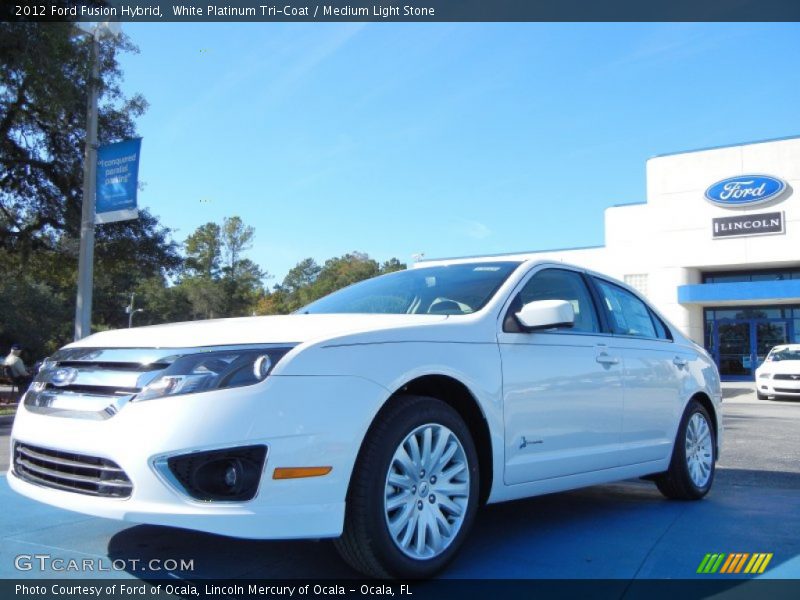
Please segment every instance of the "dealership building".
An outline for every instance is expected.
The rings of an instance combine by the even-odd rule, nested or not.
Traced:
[[[605,212],[605,246],[536,252],[526,255],[573,263],[617,277],[643,293],[669,320],[712,354],[725,380],[753,380],[754,371],[774,345],[800,341],[800,196],[794,191],[800,187],[800,136],[788,138],[659,156],[647,161],[647,202],[610,207]]]

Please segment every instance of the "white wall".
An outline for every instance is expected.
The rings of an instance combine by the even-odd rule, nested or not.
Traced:
[[[648,274],[648,297],[666,317],[698,343],[703,343],[703,309],[699,305],[684,306],[677,303],[677,288],[682,285],[699,283],[703,270],[754,269],[800,265],[800,199],[796,190],[800,190],[800,138],[736,146],[652,158],[647,163],[647,204],[607,208],[605,215],[606,246],[602,248],[539,252],[532,256],[574,263],[621,279],[630,274]],[[704,199],[705,190],[717,181],[734,176],[753,173],[777,176],[787,182],[789,190],[774,202],[746,208],[728,209],[714,205]],[[712,239],[712,218],[738,214],[770,212],[785,212],[785,234],[724,239]]]

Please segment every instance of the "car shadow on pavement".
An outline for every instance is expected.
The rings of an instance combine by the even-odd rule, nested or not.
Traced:
[[[583,578],[612,579],[693,577],[706,546],[767,547],[776,554],[775,567],[795,540],[784,527],[794,528],[797,517],[784,517],[783,523],[775,520],[776,510],[763,508],[777,503],[800,515],[800,498],[794,491],[800,489],[800,473],[732,468],[719,468],[713,491],[702,502],[676,502],[665,499],[651,481],[632,480],[486,506],[479,511],[474,528],[455,561],[441,574],[441,578],[474,579]],[[362,578],[340,559],[331,540],[264,541],[239,539],[165,527],[138,525],[119,532],[109,540],[108,555],[111,560],[126,559],[131,575],[144,580],[170,578],[199,584],[208,579],[351,579]],[[168,559],[193,561],[193,569],[169,573],[157,569]],[[737,516],[748,515],[749,527],[743,530]],[[692,552],[677,553],[679,548],[692,548]]]
[[[128,565],[127,572],[142,580],[170,578],[189,582],[204,579],[260,579],[264,578],[303,579],[352,579],[360,576],[340,559],[330,540],[305,540],[273,541],[240,539],[175,528],[146,525],[137,525],[119,532],[109,540],[108,555],[111,560],[124,560]],[[192,568],[167,572],[169,558],[176,561],[193,561]]]
[[[631,522],[653,512],[655,505],[675,508],[676,504],[666,501],[649,481],[630,481],[486,506],[479,511],[474,528],[455,562],[443,573],[442,577],[471,578],[525,577],[525,571],[508,572],[508,555],[527,551],[526,547],[534,540],[536,548],[552,539],[565,539],[568,546],[588,530],[614,532],[621,518]],[[130,566],[128,573],[145,580],[168,577],[188,582],[206,579],[345,579],[362,578],[357,572],[349,568],[338,555],[331,541],[279,541],[245,540],[168,527],[137,525],[119,532],[109,540],[108,555],[111,560],[124,559]],[[191,570],[168,573],[158,570],[166,559],[195,561]],[[607,546],[595,541],[593,552],[602,553]],[[526,570],[531,565],[523,558],[518,564]],[[599,571],[594,576],[603,577]]]
[[[723,400],[742,396],[750,395],[754,395],[754,391],[752,387],[742,386],[744,387],[723,387],[722,393],[723,397]]]

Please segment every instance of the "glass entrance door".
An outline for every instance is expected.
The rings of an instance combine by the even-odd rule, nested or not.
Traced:
[[[715,344],[718,354],[717,358],[720,374],[723,378],[731,380],[739,379],[743,380],[752,379],[754,375],[751,321],[726,321],[724,322],[717,322],[716,326],[718,343]]]
[[[788,343],[791,338],[789,329],[792,324],[788,321],[779,321],[772,320],[768,321],[756,321],[755,326],[756,334],[755,338],[756,346],[756,368],[762,364],[770,350],[777,345]]]
[[[793,338],[792,321],[787,319],[765,319],[722,319],[714,322],[713,335],[713,355],[717,362],[723,380],[732,381],[740,380],[745,381],[753,381],[755,369],[762,364],[770,350],[777,345],[789,343]]]

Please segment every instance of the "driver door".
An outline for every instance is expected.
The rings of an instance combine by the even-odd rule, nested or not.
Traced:
[[[559,268],[546,268],[535,273],[511,302],[501,325],[498,340],[502,359],[505,439],[505,484],[515,484],[571,475],[618,466],[621,440],[623,399],[621,354],[613,347],[613,337],[604,333],[597,307],[581,272]],[[524,332],[513,316],[523,305],[536,300],[565,300],[573,305],[575,320],[573,327]]]

